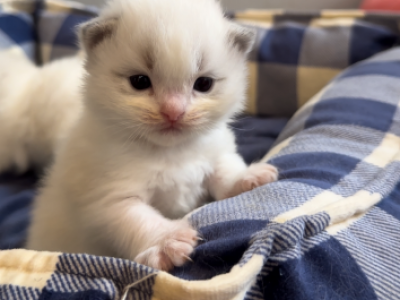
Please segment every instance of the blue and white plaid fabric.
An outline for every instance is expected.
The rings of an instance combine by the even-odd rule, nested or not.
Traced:
[[[73,3],[69,3],[46,1],[42,1],[42,8],[38,13],[38,36],[40,48],[40,63],[43,64],[55,59],[75,54],[78,49],[78,43],[76,33],[76,26],[96,16],[98,12],[96,8],[89,7]]]
[[[269,33],[261,34],[253,53],[265,53],[251,59],[251,68],[256,68],[256,82],[252,81],[249,108],[255,113],[264,113],[267,106],[279,113],[285,100],[292,108],[302,105],[298,97],[312,92],[303,93],[298,81],[306,73],[316,80],[326,66],[338,70],[323,79],[339,74],[295,114],[272,149],[263,159],[276,165],[280,170],[280,180],[234,198],[212,203],[193,212],[189,218],[204,238],[192,256],[193,262],[166,274],[125,260],[79,254],[37,252],[11,249],[21,246],[21,236],[26,230],[26,218],[33,192],[21,191],[35,180],[29,174],[5,188],[3,184],[10,176],[0,176],[0,247],[7,250],[0,251],[0,299],[159,299],[167,300],[234,299],[400,299],[400,232],[400,48],[394,48],[340,72],[345,66],[395,45],[398,36],[397,29],[398,16],[372,17],[360,12],[318,14],[320,27],[308,27],[309,19],[280,12],[258,13],[257,20],[260,32],[267,27]],[[40,41],[39,58],[42,62],[76,51],[75,39],[71,29],[80,19],[83,9],[72,5],[71,11],[80,17],[68,17],[68,4],[61,2],[47,2],[39,12],[21,0],[7,6],[7,14],[22,15],[29,29],[20,33],[24,38],[10,38],[15,32],[1,22],[6,13],[0,14],[0,38],[7,35],[8,47]],[[332,33],[346,35],[352,28],[351,49],[361,49],[368,44],[368,50],[357,59],[344,61],[342,57],[349,57],[349,43],[335,43],[319,56],[311,49]],[[284,97],[272,92],[270,80],[282,89],[298,88]],[[301,56],[287,43],[293,39],[299,42],[299,28],[307,29],[301,34]],[[251,14],[253,27],[258,12],[236,13],[237,20]],[[357,19],[363,30],[357,31],[349,24]],[[300,71],[308,59],[312,73]],[[307,42],[306,35],[318,32]],[[95,13],[89,9],[83,19]],[[53,24],[53,28],[45,27],[42,22]],[[296,65],[298,70],[293,74],[291,68]],[[340,22],[343,28],[332,26]],[[293,62],[295,55],[301,59]],[[335,56],[342,51],[344,56]]]
[[[246,299],[400,299],[400,265],[398,258],[400,249],[400,48],[395,48],[349,69],[340,75],[295,115],[281,135],[276,145],[264,159],[280,168],[280,180],[235,198],[211,204],[193,214],[192,221],[212,244],[199,246],[195,255],[196,264],[186,266],[189,279],[197,279],[192,273],[217,275],[216,270],[228,270],[235,264],[250,261],[257,255],[263,256],[263,264],[256,281],[247,294]],[[243,253],[238,249],[247,249],[243,257],[238,255],[229,263],[236,253]]]
[[[250,57],[250,84],[248,94],[248,113],[271,116],[292,116],[295,111],[305,103],[346,67],[365,59],[379,52],[389,49],[399,42],[399,15],[368,13],[359,10],[351,11],[322,11],[318,13],[293,13],[281,11],[269,11],[253,10],[232,14],[235,21],[257,28],[257,41]]]

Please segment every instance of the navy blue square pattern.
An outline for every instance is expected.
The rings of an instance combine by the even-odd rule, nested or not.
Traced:
[[[383,51],[388,49],[392,47],[399,42],[399,36],[393,32],[382,26],[378,26],[371,24],[360,22],[352,26],[351,38],[350,42],[349,63],[353,64],[359,61],[364,60],[370,57],[375,54]]]
[[[342,97],[322,101],[316,104],[312,113],[305,124],[305,128],[308,128],[320,125],[336,124],[337,125],[352,125],[370,128],[384,132],[388,131],[392,123],[392,118],[397,109],[396,105],[376,101],[372,99],[356,98],[350,98]]]
[[[303,36],[305,32],[305,27],[297,24],[284,24],[284,26],[278,26],[268,31],[260,45],[258,58],[259,62],[282,63],[280,64],[298,65],[303,40]]]
[[[33,25],[29,20],[28,16],[24,14],[8,14],[0,12],[0,34],[3,33],[11,40],[16,44],[23,45],[24,43],[33,42],[35,41],[35,31]]]
[[[324,189],[328,189],[338,183],[341,179],[352,171],[360,161],[357,159],[349,156],[328,152],[310,152],[306,153],[299,153],[280,156],[269,162],[279,168],[279,179],[298,182],[318,187]]]

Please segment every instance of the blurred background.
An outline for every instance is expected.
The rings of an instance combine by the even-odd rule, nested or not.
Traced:
[[[228,10],[237,10],[251,8],[273,8],[296,9],[312,10],[319,9],[337,9],[356,8],[360,6],[361,0],[221,0],[224,6]],[[80,0],[80,2],[87,4],[99,6],[103,4],[104,0]]]

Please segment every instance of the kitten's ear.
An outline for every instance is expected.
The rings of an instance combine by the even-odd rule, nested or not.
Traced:
[[[236,23],[231,22],[229,31],[228,36],[229,43],[239,51],[243,53],[243,54],[247,54],[251,51],[255,41],[256,34],[255,30],[248,27],[243,26]]]
[[[86,22],[79,26],[79,36],[80,42],[83,48],[88,52],[92,50],[98,45],[104,41],[112,36],[116,29],[117,23],[117,18],[106,18],[99,17]]]

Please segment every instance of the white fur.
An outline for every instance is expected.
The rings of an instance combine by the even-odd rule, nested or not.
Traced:
[[[82,102],[79,95],[79,88],[84,70],[82,68],[82,59],[77,57],[59,60],[42,68],[38,68],[29,61],[21,50],[17,48],[0,51],[0,119],[1,123],[0,130],[0,172],[12,168],[20,172],[25,171],[28,167],[32,166],[41,168],[52,160],[55,149],[65,137],[68,130],[76,121],[82,107]]]
[[[226,124],[243,106],[246,83],[246,53],[230,44],[228,36],[233,27],[223,16],[220,6],[213,0],[119,0],[109,4],[96,22],[111,22],[115,27],[112,34],[91,49],[87,36],[82,33],[82,39],[88,53],[85,67],[87,74],[84,79],[83,102],[79,95],[80,81],[84,71],[79,57],[62,60],[38,69],[20,58],[15,59],[10,78],[0,84],[12,87],[1,95],[0,121],[10,129],[0,131],[1,144],[12,147],[3,148],[0,157],[0,169],[11,162],[23,170],[29,162],[43,165],[58,147],[55,162],[51,167],[36,202],[27,246],[31,249],[70,252],[82,252],[133,259],[153,267],[166,270],[185,263],[197,243],[197,234],[182,217],[212,197],[221,199],[238,194],[277,179],[276,169],[266,164],[256,164],[248,168],[237,153],[233,134]],[[182,100],[187,109],[177,131],[161,131],[166,122],[160,115],[159,108],[173,98]],[[128,76],[145,73],[152,79],[153,87],[145,91],[136,91],[130,86]],[[201,76],[209,76],[217,79],[212,90],[204,95],[193,90],[194,81]],[[147,53],[153,53],[152,68],[147,67],[142,56]],[[83,27],[83,31],[95,23],[89,23]]]

